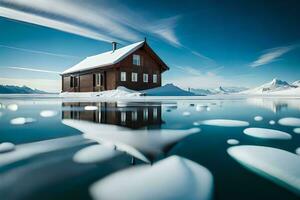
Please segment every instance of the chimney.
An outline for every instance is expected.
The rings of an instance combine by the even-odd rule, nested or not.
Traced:
[[[117,42],[112,42],[112,51],[114,52],[117,48]]]

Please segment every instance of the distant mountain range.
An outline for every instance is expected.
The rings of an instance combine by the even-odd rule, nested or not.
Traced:
[[[239,93],[239,92],[247,90],[249,88],[241,87],[224,87],[220,86],[220,87],[213,89],[199,89],[191,88],[190,91],[191,92],[197,95],[204,95],[204,96],[208,95],[225,94]]]
[[[0,94],[47,94],[47,92],[36,89],[33,89],[26,86],[18,87],[20,86],[4,85],[0,85]]]
[[[277,79],[273,79],[271,82],[264,84],[255,88],[240,92],[240,94],[259,95],[270,94],[279,95],[283,94],[284,95],[295,94],[300,94],[300,81],[295,81],[294,83],[290,84],[288,82]]]

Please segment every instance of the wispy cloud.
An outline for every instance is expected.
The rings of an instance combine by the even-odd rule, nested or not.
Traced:
[[[55,74],[59,74],[62,72],[54,71],[44,70],[40,69],[23,67],[6,67],[10,69],[20,70],[31,71],[37,72],[48,73]]]
[[[0,16],[16,20],[22,21],[39,25],[94,39],[108,42],[115,41],[122,43],[125,41],[136,41],[144,37],[145,34],[160,38],[174,46],[181,45],[177,37],[176,37],[174,29],[176,25],[178,18],[177,16],[164,19],[156,19],[150,18],[146,19],[137,14],[136,11],[133,11],[128,8],[121,7],[119,4],[115,6],[108,5],[104,2],[95,6],[95,2],[87,1],[73,1],[61,0],[57,1],[49,0],[37,0],[33,1],[23,0],[16,0],[12,1],[8,0],[0,0],[2,2],[2,6],[0,6]],[[159,29],[151,29],[156,26]]]
[[[75,56],[70,55],[62,54],[53,53],[45,51],[34,50],[23,48],[19,48],[19,47],[4,45],[0,44],[0,47],[8,48],[10,49],[26,52],[38,54],[41,54],[46,55],[59,57],[66,58],[80,58]]]
[[[249,65],[252,67],[257,67],[268,64],[277,60],[282,56],[292,50],[296,48],[295,44],[290,46],[278,47],[266,50],[264,54],[263,54],[256,60]]]

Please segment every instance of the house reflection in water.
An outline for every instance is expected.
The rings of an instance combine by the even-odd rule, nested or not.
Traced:
[[[112,124],[126,127],[136,129],[144,127],[159,128],[163,122],[161,116],[161,103],[153,102],[154,103],[143,104],[131,102],[131,103],[102,102],[93,103],[75,102],[63,102],[62,105],[62,119],[73,119],[89,121],[97,123]],[[84,106],[95,106],[99,109],[95,110],[84,110]]]

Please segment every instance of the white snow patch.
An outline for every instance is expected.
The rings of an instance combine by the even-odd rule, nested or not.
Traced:
[[[287,118],[283,118],[278,121],[278,122],[280,125],[289,126],[300,126],[300,118],[289,117]]]
[[[192,114],[190,112],[186,111],[181,114],[184,116],[190,116]]]
[[[215,126],[232,127],[240,127],[249,126],[249,123],[245,121],[236,120],[222,119],[211,119],[213,120],[208,120],[200,121],[199,123],[201,124]]]
[[[16,104],[9,104],[7,107],[8,110],[13,111],[17,111],[18,109],[18,105]]]
[[[22,125],[35,122],[36,120],[32,118],[18,117],[19,118],[15,118],[10,121],[11,124],[16,125]]]
[[[205,111],[209,111],[210,110],[209,106],[201,104],[197,104],[196,107],[196,111],[201,112]]]
[[[277,130],[264,128],[246,128],[243,132],[247,135],[254,137],[265,139],[291,139],[292,137],[291,135],[285,132]]]
[[[96,106],[86,106],[85,105],[84,110],[90,111],[94,110],[98,110],[98,107]]]
[[[300,128],[294,128],[293,132],[294,130],[294,133],[300,134]]]
[[[256,121],[262,121],[263,119],[263,117],[261,116],[255,116],[254,119]]]
[[[142,91],[144,93],[148,96],[195,96],[195,94],[191,92],[186,91],[178,87],[173,84],[166,84],[166,85],[159,87],[154,88]]]
[[[3,142],[5,143],[0,143],[0,153],[8,152],[14,150],[15,149],[15,145],[13,143],[7,142]]]
[[[45,110],[40,112],[40,116],[47,118],[48,117],[52,117],[57,115],[58,114],[57,111],[49,110]]]
[[[239,141],[235,139],[229,139],[228,138],[227,143],[231,145],[235,145],[239,144]]]
[[[246,168],[251,171],[274,182],[276,184],[278,184],[294,192],[299,195],[300,193],[300,159],[298,155],[291,153],[287,151],[269,147],[259,146],[244,145],[240,146],[230,147],[227,151],[229,155]]]
[[[277,123],[273,120],[270,120],[269,123],[271,125],[275,125]]]
[[[178,156],[171,156],[154,164],[153,166],[145,165],[125,169],[110,175],[92,184],[89,190],[91,195],[94,200],[107,199],[142,199],[146,200],[161,199],[180,199],[191,200],[189,199],[207,200],[212,199],[213,189],[213,177],[209,170],[195,162]]]
[[[86,164],[91,163],[97,163],[105,161],[110,159],[120,154],[120,152],[113,149],[111,145],[110,147],[107,145],[93,145],[84,148],[75,153],[74,157],[73,155],[73,160],[74,162]]]

